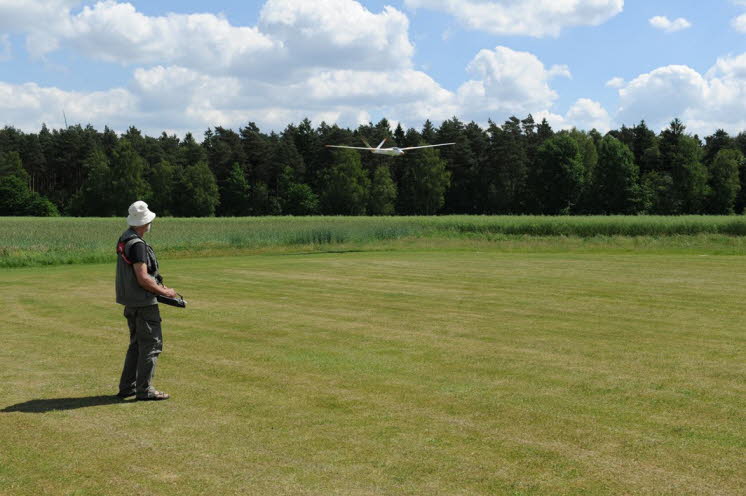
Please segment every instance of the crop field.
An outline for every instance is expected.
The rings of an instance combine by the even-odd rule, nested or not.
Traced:
[[[559,226],[577,231],[529,234],[501,231],[509,218],[445,218],[431,219],[158,219],[151,234],[166,280],[189,300],[188,309],[162,308],[165,347],[158,364],[155,386],[173,396],[163,403],[114,399],[128,338],[121,307],[114,303],[112,246],[122,226],[113,219],[0,219],[4,267],[0,273],[0,495],[248,495],[746,495],[746,310],[746,252],[736,231],[742,218],[631,218],[629,230],[652,224],[672,232],[625,236],[619,232],[580,233],[586,225],[610,226],[611,219],[517,218],[514,225]],[[326,229],[341,238],[302,238]]]
[[[577,217],[497,216],[444,216],[440,217],[298,217],[216,218],[157,218],[148,237],[158,249],[159,254],[188,257],[197,254],[232,254],[268,249],[326,250],[335,247],[355,246],[376,247],[387,242],[448,239],[498,241],[503,248],[533,249],[542,244],[547,244],[550,251],[557,250],[557,241],[573,250],[578,248],[577,239],[589,247],[636,250],[651,248],[656,251],[665,248],[746,255],[746,216],[692,216],[670,217],[640,216]],[[111,262],[114,243],[125,227],[121,218],[52,218],[0,217],[0,267]],[[550,238],[547,243],[536,238]]]

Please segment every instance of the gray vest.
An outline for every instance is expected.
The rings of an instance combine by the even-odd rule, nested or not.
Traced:
[[[125,306],[138,307],[147,306],[157,304],[157,300],[155,295],[147,291],[140,286],[135,275],[134,266],[124,261],[123,257],[118,255],[117,257],[116,280],[115,284],[116,288],[116,302]],[[136,235],[133,230],[127,229],[120,238],[120,242],[132,237],[132,234]],[[152,250],[148,250],[148,254],[149,258],[155,256]],[[147,274],[155,280],[154,274]],[[150,270],[151,262],[149,259],[148,267]],[[158,264],[154,259],[151,263]]]

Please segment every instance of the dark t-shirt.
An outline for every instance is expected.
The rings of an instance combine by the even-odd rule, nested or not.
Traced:
[[[138,242],[133,245],[129,247],[129,254],[128,259],[133,263],[148,263],[147,251],[145,243]]]

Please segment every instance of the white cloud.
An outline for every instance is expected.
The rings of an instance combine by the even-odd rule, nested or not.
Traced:
[[[284,81],[260,80],[224,75],[209,75],[181,66],[158,66],[136,69],[128,87],[93,94],[67,93],[54,88],[40,88],[35,85],[4,85],[5,92],[0,92],[0,109],[9,121],[22,128],[38,129],[42,122],[57,126],[64,108],[72,122],[90,123],[98,127],[106,125],[121,130],[133,124],[152,134],[159,134],[162,129],[192,131],[198,135],[209,126],[238,127],[251,120],[266,128],[280,129],[305,117],[353,126],[369,120],[371,114],[385,116],[408,125],[420,125],[425,119],[442,120],[455,115],[484,122],[490,117],[499,120],[513,115],[550,115],[550,109],[557,96],[548,83],[553,76],[569,76],[569,70],[562,65],[547,69],[541,61],[530,53],[513,51],[504,47],[498,47],[493,51],[482,50],[468,66],[475,77],[455,93],[444,89],[425,73],[411,69],[396,69],[389,71],[327,70],[315,72],[308,77]],[[40,101],[40,94],[45,96],[44,104],[28,103]],[[82,106],[71,102],[87,102]]]
[[[84,8],[73,16],[67,8],[67,15],[43,30],[33,27],[30,31],[27,44],[31,53],[37,57],[56,50],[63,44],[67,44],[83,54],[95,59],[123,64],[164,63],[184,63],[207,71],[238,70],[248,61],[254,66],[259,65],[262,57],[269,58],[279,50],[279,44],[252,27],[235,27],[222,17],[211,14],[170,14],[158,17],[150,17],[136,11],[131,4],[106,0]]]
[[[463,84],[457,92],[457,109],[456,113],[479,122],[486,122],[488,118],[499,123],[512,115],[521,116],[532,114],[537,123],[545,118],[554,129],[568,129],[574,127],[586,129],[596,128],[603,133],[611,129],[611,119],[607,111],[597,102],[584,98],[578,99],[565,115],[551,111],[558,94],[548,84],[553,77],[572,77],[569,68],[563,65],[557,65],[547,69],[541,60],[531,53],[516,51],[499,45],[493,50],[481,50],[468,65],[467,70],[476,78]]]
[[[291,0],[267,0],[261,11],[259,25],[262,32],[281,42],[294,61],[318,67],[361,68],[372,70],[395,67],[400,68],[410,68],[414,47],[408,38],[409,20],[403,13],[388,5],[380,14],[373,14],[355,0],[325,0],[310,2]]]
[[[561,65],[554,65],[548,70],[547,74],[550,79],[556,77],[565,77],[571,79],[572,75],[570,71],[569,66],[563,64]]]
[[[562,29],[574,26],[599,25],[621,12],[624,4],[624,0],[526,0],[522,1],[510,0],[405,0],[405,5],[411,9],[424,8],[445,12],[452,15],[469,28],[484,31],[498,35],[525,35],[537,37],[558,36]]]
[[[665,16],[656,16],[649,19],[650,25],[657,29],[663,30],[668,33],[679,31],[691,27],[692,25],[689,21],[683,18],[678,18],[672,21]]]
[[[552,112],[548,110],[543,110],[536,112],[532,113],[532,116],[537,123],[538,123],[545,119],[549,124],[555,131],[560,130],[567,129],[571,129],[573,126],[566,120],[565,116],[558,114]]]
[[[108,0],[100,1],[72,15],[70,8],[71,3],[58,1],[57,18],[35,26],[28,18],[23,24],[29,34],[27,43],[32,54],[39,57],[65,45],[95,59],[127,65],[146,64],[175,64],[213,74],[230,74],[248,76],[261,72],[278,76],[313,68],[353,68],[380,69],[410,67],[414,48],[408,37],[409,22],[405,15],[392,7],[385,7],[381,13],[373,14],[355,0],[326,0],[318,2],[300,2],[293,0],[267,0],[261,11],[259,25],[251,27],[234,26],[223,16],[211,14],[168,14],[164,16],[148,16],[138,12],[132,4]]]
[[[71,7],[81,3],[81,0],[49,0],[39,1],[17,0],[0,0],[0,31],[9,32],[24,32],[34,29],[41,29],[45,26],[50,27],[64,23],[65,18]]]
[[[670,65],[639,76],[619,90],[620,102],[619,116],[621,121],[626,123],[635,122],[643,119],[661,127],[674,118],[682,118],[687,109],[693,107],[698,108],[704,105],[707,83],[701,75],[689,67],[680,65]]]
[[[564,115],[559,114],[546,110],[535,112],[532,114],[536,123],[545,118],[554,130],[568,130],[574,128],[585,130],[595,129],[602,133],[608,132],[612,126],[612,120],[608,113],[601,104],[592,100],[585,98],[581,98],[576,101]]]
[[[277,50],[278,44],[254,28],[233,26],[224,18],[210,14],[193,14],[189,15],[171,14],[160,17],[149,17],[137,12],[131,4],[108,0],[85,8],[71,19],[71,28],[63,36],[81,52],[98,59],[126,64],[155,63],[163,62],[174,63],[185,63],[201,67],[206,70],[240,66],[242,61],[259,57]]]
[[[424,73],[407,69],[387,73],[355,71],[328,71],[317,73],[306,80],[284,83],[268,83],[236,78],[206,76],[181,67],[158,67],[147,70],[139,69],[131,88],[145,107],[151,110],[162,109],[177,112],[185,107],[192,122],[203,127],[218,125],[233,127],[241,125],[249,120],[276,128],[308,116],[338,122],[344,125],[357,125],[363,116],[369,116],[369,110],[386,116],[403,115],[410,121],[428,118],[434,108],[454,112],[453,94],[443,89]],[[202,116],[199,122],[194,120]]]
[[[161,128],[198,130],[217,125],[236,127],[250,121],[275,129],[307,116],[353,126],[375,114],[418,126],[426,118],[438,121],[456,115],[471,119],[548,112],[558,95],[548,84],[553,77],[572,77],[566,65],[545,66],[535,55],[502,47],[479,52],[467,67],[472,77],[456,93],[444,89],[427,74],[413,69],[412,59],[414,47],[409,38],[409,22],[406,15],[390,6],[375,14],[353,0],[325,0],[311,3],[292,0],[268,0],[263,6],[257,27],[232,26],[224,17],[208,14],[145,16],[130,4],[107,0],[83,7],[79,12],[72,14],[73,3],[53,0],[60,14],[46,31],[26,27],[38,56],[63,45],[98,60],[127,65],[138,65],[129,84],[111,94],[122,98],[121,115],[110,115],[108,108],[93,104],[79,112],[68,112],[77,122],[126,127],[132,123],[157,134]],[[45,94],[51,108],[69,107],[70,94],[57,89],[9,85],[5,97],[19,100]],[[57,122],[58,109],[48,114],[31,105],[31,112],[17,123],[32,123],[31,128],[38,128],[42,121]],[[90,94],[80,100],[98,101],[100,94]]]
[[[625,81],[623,78],[619,77],[614,77],[606,82],[605,85],[607,87],[616,88],[620,88],[625,85]]]
[[[175,66],[157,66],[148,69],[138,68],[128,87],[102,92],[66,92],[54,87],[42,88],[33,83],[24,85],[0,84],[0,112],[7,124],[28,130],[37,130],[43,121],[53,127],[62,127],[62,111],[66,111],[69,121],[84,124],[90,123],[99,128],[107,125],[121,131],[134,124],[148,134],[156,135],[165,129],[182,134],[190,130],[198,136],[208,127],[219,126],[236,128],[250,121],[257,122],[262,128],[279,130],[308,116],[317,124],[323,120],[349,126],[356,126],[371,119],[370,112],[388,116],[401,116],[412,125],[419,125],[426,118],[444,119],[458,113],[452,93],[445,90],[423,73],[407,69],[390,73],[350,71],[332,71],[319,73],[306,80],[278,84],[235,77],[207,75],[187,68]]]
[[[600,105],[589,100],[579,100],[564,117],[551,111],[558,96],[549,84],[554,77],[572,77],[567,65],[547,66],[533,54],[502,47],[478,52],[467,67],[471,79],[454,92],[446,90],[424,72],[413,69],[413,45],[409,39],[409,21],[403,13],[390,7],[374,14],[354,0],[325,0],[313,3],[287,0],[268,0],[262,9],[257,27],[232,26],[225,17],[209,14],[146,16],[129,4],[108,0],[89,5],[72,14],[76,2],[52,0],[56,9],[46,10],[49,30],[27,25],[25,31],[38,56],[65,46],[97,60],[135,66],[131,81],[123,87],[99,92],[68,92],[52,87],[3,84],[0,90],[0,113],[10,124],[36,131],[43,122],[60,127],[62,109],[71,121],[123,130],[133,124],[150,134],[193,131],[198,137],[209,126],[239,127],[252,120],[264,128],[280,129],[305,117],[352,126],[371,120],[371,115],[385,116],[404,125],[420,125],[426,118],[436,121],[455,116],[484,123],[490,117],[498,121],[511,115],[545,117],[563,128],[588,122],[601,129],[608,116]],[[0,8],[11,4],[6,0],[0,0]]]
[[[313,101],[322,102],[343,102],[348,101],[352,103],[363,101],[369,105],[374,105],[382,100],[390,104],[417,101],[425,99],[447,100],[450,94],[424,73],[412,70],[405,70],[386,72],[341,70],[320,73],[311,77],[307,82],[308,95]]]
[[[746,53],[735,56],[719,57],[714,66],[707,71],[706,77],[710,79],[719,78],[726,78],[732,80],[746,80]]]
[[[388,113],[405,107],[414,120],[426,109],[437,108],[454,112],[453,96],[424,73],[412,69],[413,45],[408,36],[409,22],[405,14],[389,6],[374,14],[354,0],[325,0],[311,3],[292,0],[266,0],[257,27],[236,27],[220,15],[206,14],[146,16],[129,3],[106,0],[82,7],[76,14],[72,10],[79,2],[60,0],[39,1],[33,16],[26,14],[20,1],[0,0],[0,13],[13,20],[14,32],[27,35],[27,45],[32,55],[43,56],[64,46],[93,59],[125,65],[146,65],[134,70],[133,79],[124,91],[130,106],[121,123],[176,129],[198,129],[213,125],[238,126],[251,119],[276,129],[307,116],[353,124],[370,117],[367,110]],[[95,106],[76,117],[82,122],[100,123],[107,113]],[[64,101],[66,93],[53,88],[38,88],[31,93],[44,92]],[[8,85],[17,96],[29,93],[29,87]],[[54,114],[39,116],[32,129],[45,120],[55,123]]]
[[[466,82],[458,90],[459,100],[465,111],[484,114],[511,114],[522,115],[547,109],[552,106],[558,95],[548,84],[551,78],[557,76],[571,77],[567,66],[554,66],[549,69],[532,53],[516,51],[500,45],[493,50],[481,50],[467,66],[467,71],[476,78]]]
[[[607,111],[603,108],[601,104],[592,100],[586,98],[582,98],[577,100],[573,106],[568,111],[565,117],[566,121],[575,127],[586,130],[595,129],[602,133],[606,133],[611,129],[612,125],[611,119]]]
[[[743,14],[733,19],[732,24],[733,28],[737,31],[741,33],[746,33],[746,14]]]
[[[659,68],[637,77],[619,90],[620,102],[617,120],[628,124],[644,119],[655,128],[663,128],[674,118],[678,117],[685,122],[691,131],[703,134],[712,132],[719,127],[732,132],[738,132],[746,128],[746,54],[719,58],[714,66],[703,75],[688,66],[674,65]]]
[[[69,118],[89,122],[88,116],[95,116],[95,123],[101,126],[111,122],[121,122],[123,116],[131,120],[132,111],[135,107],[135,100],[127,90],[119,88],[98,92],[71,92],[58,89],[41,87],[34,83],[15,85],[0,82],[0,113],[5,121],[3,125],[10,125],[24,129],[38,129],[43,121],[54,127],[63,127],[63,110]]]
[[[68,28],[70,8],[80,3],[80,0],[47,0],[41,1],[9,0],[0,0],[0,32],[11,33],[27,34],[26,42],[27,48],[32,54],[41,54],[57,48],[57,39],[54,33]]]
[[[175,66],[167,67],[158,66],[148,69],[137,68],[129,91],[138,96],[143,106],[153,111],[175,109],[191,106],[198,102],[202,102],[207,109],[217,106],[228,106],[241,96],[241,84],[237,78],[225,77],[211,77],[186,68]]]

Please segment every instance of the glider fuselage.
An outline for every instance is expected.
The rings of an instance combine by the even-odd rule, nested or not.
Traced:
[[[403,155],[405,152],[397,147],[390,148],[379,148],[371,149],[370,151],[375,154],[390,156],[396,156]]]

